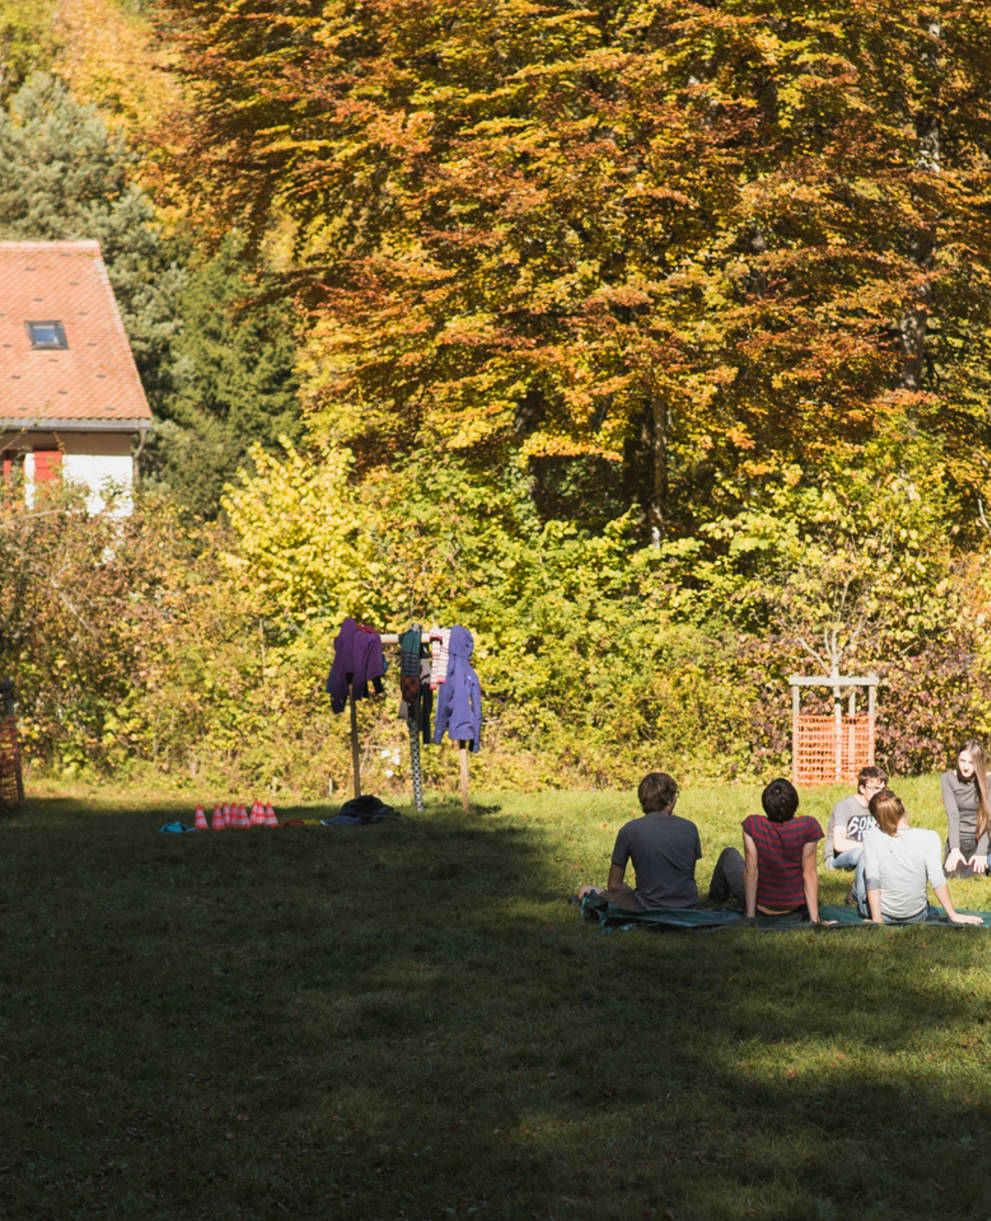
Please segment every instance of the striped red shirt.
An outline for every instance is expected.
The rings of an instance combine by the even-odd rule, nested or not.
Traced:
[[[814,843],[823,837],[822,828],[815,818],[803,814],[781,823],[775,823],[765,816],[751,815],[742,824],[743,830],[753,839],[757,849],[758,865],[757,904],[774,908],[786,908],[801,906],[805,901],[802,867],[803,848],[806,843]]]

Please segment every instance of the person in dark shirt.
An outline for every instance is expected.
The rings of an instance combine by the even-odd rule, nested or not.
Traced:
[[[608,879],[604,888],[584,884],[579,891],[579,898],[590,892],[603,896],[614,905],[634,910],[664,907],[678,909],[698,907],[700,901],[694,874],[696,861],[701,858],[700,839],[696,824],[673,813],[678,794],[677,783],[667,773],[649,773],[640,783],[637,794],[644,815],[627,823],[619,830],[612,855]],[[636,877],[636,887],[631,887],[625,880],[626,865],[631,858]]]

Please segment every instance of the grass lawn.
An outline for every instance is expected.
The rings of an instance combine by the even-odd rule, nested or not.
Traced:
[[[712,932],[599,932],[564,901],[580,881],[603,881],[616,828],[635,811],[633,794],[481,795],[467,818],[456,801],[428,797],[427,813],[356,830],[314,826],[179,836],[156,833],[165,820],[192,821],[192,804],[36,783],[26,812],[0,818],[2,919],[0,1216],[12,1218],[413,1218],[822,1219],[885,1214],[898,1218],[989,1218],[991,932],[941,927],[765,932],[747,926]],[[756,787],[687,788],[678,808],[702,830],[704,884],[721,846],[738,841],[740,819],[756,807]],[[937,780],[931,777],[895,784],[918,824],[942,828]],[[958,907],[991,909],[991,880],[950,884]],[[823,821],[841,789],[806,795],[801,808]],[[842,904],[850,874],[823,875],[822,901]],[[337,807],[279,809],[280,817],[320,817]]]

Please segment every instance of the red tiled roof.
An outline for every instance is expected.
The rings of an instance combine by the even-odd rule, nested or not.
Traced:
[[[150,426],[150,412],[97,241],[0,241],[0,427],[43,426],[117,428],[132,431]],[[27,321],[61,322],[67,343],[66,349],[32,349]]]

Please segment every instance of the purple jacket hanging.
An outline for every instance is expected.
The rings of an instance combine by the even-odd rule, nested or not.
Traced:
[[[360,627],[353,618],[347,617],[343,622],[339,633],[334,642],[334,658],[326,684],[333,712],[342,713],[347,704],[349,684],[353,690],[356,699],[368,696],[368,682],[372,683],[379,694],[382,690],[381,677],[385,672],[386,667],[380,634],[369,628]]]
[[[465,627],[453,626],[450,633],[448,666],[446,681],[437,688],[437,701],[433,742],[439,745],[446,730],[451,740],[472,742],[472,752],[479,751],[481,724],[481,691],[476,673],[470,662],[473,651],[473,637]]]

